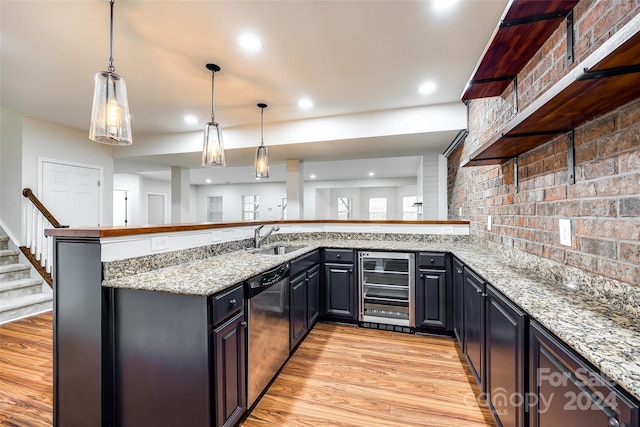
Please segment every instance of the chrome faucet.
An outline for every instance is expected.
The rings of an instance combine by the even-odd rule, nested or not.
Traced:
[[[279,230],[279,226],[273,226],[264,236],[260,236],[260,232],[261,230],[264,226],[264,224],[259,226],[254,230],[254,246],[255,248],[259,248],[262,242],[270,236],[274,231],[278,231]]]

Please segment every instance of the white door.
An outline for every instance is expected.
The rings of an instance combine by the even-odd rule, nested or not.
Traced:
[[[147,193],[147,224],[165,224],[165,198],[164,194],[159,194]]]
[[[113,205],[113,226],[124,226],[128,225],[129,210],[128,195],[128,190],[114,190]]]
[[[45,206],[61,224],[73,227],[92,227],[100,225],[100,170],[95,168],[69,165],[65,164],[43,161],[42,166],[42,175],[43,179],[40,198]]]

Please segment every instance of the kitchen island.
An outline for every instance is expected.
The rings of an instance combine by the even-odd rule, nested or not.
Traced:
[[[632,398],[640,399],[640,331],[637,322],[637,292],[609,281],[604,286],[599,278],[520,253],[491,246],[465,235],[365,232],[314,231],[305,233],[283,233],[274,235],[271,244],[286,242],[302,247],[284,255],[267,255],[236,247],[228,251],[192,261],[182,260],[180,252],[99,262],[100,277],[98,294],[102,310],[91,315],[99,320],[94,327],[100,329],[101,354],[91,372],[100,376],[99,405],[94,401],[94,408],[100,414],[102,425],[110,425],[106,420],[114,411],[114,403],[104,396],[110,396],[113,384],[110,334],[104,335],[103,325],[110,323],[110,311],[118,312],[109,296],[118,290],[139,291],[151,294],[171,294],[205,301],[264,271],[290,261],[319,248],[340,248],[356,250],[435,252],[452,254],[540,324],[570,347]],[[67,232],[76,234],[71,236],[55,230],[56,242],[69,247],[77,257],[88,251],[73,251],[79,244],[98,244],[99,236],[80,237],[81,231]],[[617,294],[617,304],[606,303],[612,294]],[[65,301],[56,300],[56,311],[65,306]],[[154,257],[163,259],[170,265],[163,267]],[[56,283],[63,296],[65,283]],[[61,279],[65,277],[63,267]]]

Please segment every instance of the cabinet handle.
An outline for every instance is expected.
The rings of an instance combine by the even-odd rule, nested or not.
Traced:
[[[486,297],[489,295],[487,293],[483,293],[482,292],[481,297]]]
[[[248,326],[248,323],[246,321],[242,321],[241,323],[240,321],[240,326],[244,327],[245,328],[249,327]]]
[[[340,253],[339,255],[338,253],[336,256],[337,259],[340,259],[341,257]]]
[[[430,261],[432,263],[434,263],[434,258],[431,258]]]
[[[229,303],[231,306],[235,306],[237,304],[237,300],[235,298],[230,300],[229,299]]]
[[[476,289],[477,294],[478,293],[482,293],[483,291],[480,289]]]
[[[458,274],[462,274],[462,270],[458,269],[456,269]]]
[[[620,427],[620,424],[618,420],[613,417],[610,417],[608,421],[608,426],[611,427]]]

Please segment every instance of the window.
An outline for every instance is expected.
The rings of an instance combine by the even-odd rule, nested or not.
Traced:
[[[369,219],[374,220],[385,220],[387,216],[387,198],[369,198]]]
[[[347,220],[352,218],[352,198],[348,197],[338,197],[337,208],[337,219],[343,220]]]
[[[403,199],[403,204],[402,208],[403,214],[403,220],[418,220],[418,211],[417,206],[413,206],[417,201],[417,196],[404,196]]]
[[[247,195],[242,197],[242,217],[244,221],[254,221],[259,219],[259,196],[255,195]]]
[[[279,203],[278,207],[280,208],[280,217],[283,221],[287,219],[287,196],[285,195],[280,195],[279,198]]]
[[[212,222],[222,222],[223,218],[222,213],[222,204],[223,200],[222,196],[210,196],[206,198],[208,199],[207,207],[208,205],[207,212],[207,221]]]

